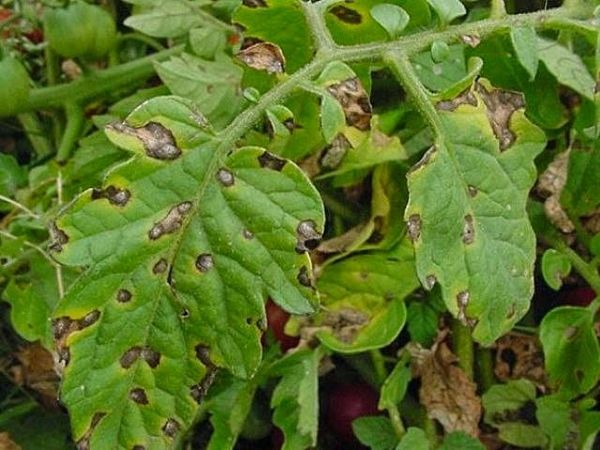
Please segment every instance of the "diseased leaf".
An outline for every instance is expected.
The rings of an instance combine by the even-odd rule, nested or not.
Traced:
[[[309,30],[300,3],[286,0],[264,0],[259,2],[244,2],[235,12],[233,16],[233,22],[242,25],[244,29],[244,37],[253,41],[265,41],[277,45],[281,50],[285,58],[288,73],[294,72],[309,62],[313,54],[314,49]],[[293,32],[286,26],[281,24],[293,24]]]
[[[536,399],[536,416],[541,428],[549,438],[549,448],[554,449],[564,449],[566,444],[570,447],[577,444],[578,427],[572,419],[578,415],[567,403],[551,395]]]
[[[534,79],[538,70],[539,59],[537,45],[537,35],[533,27],[512,27],[510,33],[511,41],[516,55],[521,65],[530,74],[530,80]]]
[[[321,129],[326,143],[331,143],[334,139],[345,127],[345,116],[341,104],[329,94],[325,94],[322,98],[321,103]]]
[[[457,358],[444,342],[437,341],[430,350],[421,348],[418,344],[413,344],[409,349],[413,357],[413,373],[421,379],[421,386],[419,390],[419,396],[420,402],[425,408],[429,417],[438,421],[447,433],[455,431],[462,431],[476,437],[479,433],[478,424],[482,414],[481,401],[476,392],[477,386],[456,364]]]
[[[589,391],[597,382],[600,372],[600,346],[593,327],[594,319],[594,311],[587,308],[573,307],[566,307],[554,308],[545,316],[540,325],[540,339],[543,346],[545,357],[545,364],[551,384],[559,389],[559,393],[569,399]]]
[[[511,422],[502,425],[499,429],[498,437],[505,442],[512,445],[523,448],[544,448],[547,444],[548,440],[544,433],[539,426],[515,422]]]
[[[538,38],[538,50],[539,58],[560,83],[565,85],[571,88],[586,98],[593,101],[594,97],[594,91],[596,83],[583,62],[579,56],[556,42],[542,38]]]
[[[391,423],[388,418],[381,416],[364,416],[356,419],[352,422],[352,426],[354,433],[360,442],[368,447],[372,450],[393,450],[397,444],[398,440]]]
[[[318,367],[322,355],[320,349],[298,351],[279,361],[272,369],[272,373],[283,376],[274,390],[270,405],[274,408],[273,422],[284,432],[285,440],[282,450],[303,450],[316,444],[319,412],[318,389]]]
[[[240,87],[242,76],[242,69],[233,63],[230,58],[222,54],[213,61],[203,60],[186,53],[161,63],[156,63],[156,70],[161,79],[169,88],[173,94],[192,100],[199,111],[207,117],[211,124],[221,129],[230,122],[240,111],[242,100],[240,93]]]
[[[568,156],[568,169],[566,183],[560,197],[560,203],[575,217],[581,217],[592,213],[600,207],[600,140],[597,140],[589,146],[583,146],[583,148],[575,148],[571,150]]]
[[[535,257],[535,237],[525,209],[529,191],[535,179],[533,159],[545,146],[544,134],[524,118],[522,96],[493,89],[486,82],[478,82],[473,89],[451,101],[438,104],[445,133],[408,175],[410,198],[405,214],[409,234],[415,247],[417,272],[422,285],[430,289],[439,282],[447,309],[462,322],[473,327],[473,336],[480,343],[488,345],[511,328],[527,311],[533,291],[533,265]]]
[[[83,445],[129,449],[139,444],[151,448],[168,448],[180,432],[189,426],[218,366],[245,378],[254,374],[261,356],[260,337],[264,321],[264,300],[269,295],[290,311],[301,315],[313,311],[317,303],[307,248],[323,229],[323,211],[318,193],[298,167],[259,148],[225,149],[190,102],[177,97],[159,97],[142,104],[123,123],[114,124],[106,130],[111,141],[134,154],[132,159],[110,171],[102,188],[84,191],[57,220],[53,230],[55,257],[64,264],[88,267],[55,310],[54,333],[65,369],[61,398],[70,411],[75,441]]]

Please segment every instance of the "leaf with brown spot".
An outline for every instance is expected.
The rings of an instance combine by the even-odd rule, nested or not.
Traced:
[[[417,344],[410,348],[413,359],[413,373],[421,379],[421,386],[419,392],[420,401],[427,411],[428,417],[438,420],[447,434],[455,431],[462,431],[476,437],[479,433],[479,423],[482,413],[481,400],[476,392],[477,386],[456,364],[457,358],[450,350],[446,344],[438,340],[430,350],[424,349]]]
[[[279,73],[283,73],[285,70],[285,58],[281,49],[276,45],[269,42],[260,42],[243,49],[235,56],[241,61],[250,67],[257,70],[263,70],[270,74]]]
[[[262,351],[257,321],[264,321],[264,299],[275,295],[282,307],[301,315],[313,312],[318,302],[310,258],[306,251],[313,247],[324,227],[324,214],[318,192],[295,164],[255,146],[235,150],[214,137],[213,132],[189,101],[176,97],[156,97],[141,105],[119,126],[107,130],[110,140],[135,154],[131,160],[113,168],[95,195],[91,189],[78,196],[56,220],[56,227],[69,236],[55,256],[63,264],[84,267],[79,278],[72,284],[55,312],[55,335],[64,369],[61,397],[71,416],[74,440],[94,448],[169,448],[182,432],[188,429],[219,368],[226,369],[241,377],[250,377],[258,367]],[[129,200],[121,206],[104,197],[118,195],[116,190],[130,192]],[[109,425],[90,428],[93,418],[100,410]],[[175,159],[155,158],[162,151],[170,152],[174,144],[180,153]],[[170,418],[180,425],[163,428]],[[126,425],[128,433],[119,432]]]

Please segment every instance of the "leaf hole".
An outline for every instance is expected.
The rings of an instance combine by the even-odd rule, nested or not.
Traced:
[[[317,248],[323,234],[316,230],[316,223],[312,220],[302,220],[296,228],[297,242],[295,249],[297,253],[304,253]]]
[[[418,214],[412,214],[409,218],[407,224],[407,229],[409,237],[413,243],[418,240],[421,234],[421,226],[422,228],[421,216]]]
[[[211,254],[205,253],[203,253],[198,256],[196,260],[195,265],[198,271],[205,273],[209,271],[214,265],[214,262]]]
[[[280,158],[269,152],[265,150],[258,158],[259,163],[261,167],[266,168],[277,171],[281,171],[287,162],[285,159]]]
[[[167,436],[172,438],[175,437],[178,432],[180,428],[180,424],[174,419],[173,418],[169,418],[165,423],[162,428],[163,433]]]

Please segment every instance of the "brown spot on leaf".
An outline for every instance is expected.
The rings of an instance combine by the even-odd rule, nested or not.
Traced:
[[[146,450],[146,447],[143,445],[134,445],[134,447],[132,447],[132,450]]]
[[[117,293],[117,301],[121,303],[126,303],[130,301],[132,297],[132,296],[131,292],[125,289],[120,289]]]
[[[346,23],[354,25],[359,25],[362,21],[362,17],[359,12],[355,10],[342,5],[337,5],[328,11],[337,17],[337,18]]]
[[[429,275],[427,275],[425,281],[425,285],[424,287],[428,290],[432,290],[435,285],[437,281],[437,279],[435,275],[431,274]]]
[[[200,404],[203,400],[207,393],[215,378],[217,373],[217,369],[215,367],[207,368],[206,374],[198,384],[194,385],[190,388],[190,394],[195,401]]]
[[[369,321],[369,316],[363,312],[355,309],[347,308],[341,308],[343,309],[332,311],[328,311],[324,319],[320,328],[330,330],[334,336],[342,342],[349,344],[353,342],[357,336],[359,332]]]
[[[123,134],[134,136],[142,142],[146,153],[149,157],[160,160],[175,160],[181,155],[181,151],[177,146],[172,132],[164,126],[156,122],[148,122],[145,126],[139,127],[132,127],[124,123],[116,123],[108,125],[107,128]]]
[[[468,192],[469,196],[473,198],[477,196],[478,192],[478,189],[475,187],[471,185],[469,185],[468,188]]]
[[[308,269],[306,266],[302,266],[298,274],[297,279],[300,284],[307,287],[312,287],[312,282],[310,274]]]
[[[207,345],[203,344],[198,344],[195,348],[196,356],[200,361],[204,365],[208,368],[214,368],[216,367],[210,358],[210,349]]]
[[[564,338],[568,341],[571,341],[575,339],[579,333],[580,329],[579,327],[575,326],[570,326],[565,329],[565,330],[563,334]]]
[[[287,162],[285,159],[280,158],[273,154],[265,150],[258,158],[259,163],[261,167],[271,169],[277,171],[281,171]]]
[[[79,320],[79,329],[82,329],[92,325],[93,324],[99,319],[100,315],[100,311],[98,310],[94,310]]]
[[[472,35],[463,35],[461,36],[461,40],[466,44],[473,48],[477,47],[480,43],[481,39],[478,35],[474,34],[470,34]]]
[[[468,318],[466,314],[466,310],[470,300],[470,294],[468,290],[465,290],[458,293],[456,298],[457,300],[458,310],[457,319],[462,322],[466,326],[475,326],[475,320]]]
[[[175,437],[180,428],[180,425],[175,419],[169,418],[163,426],[162,429],[163,433],[167,436],[172,438]]]
[[[149,403],[145,390],[142,388],[133,388],[129,393],[129,398],[137,404],[146,405]]]
[[[263,0],[243,0],[243,5],[252,8],[263,7],[267,7],[267,5],[265,1]]]
[[[93,189],[91,196],[92,200],[102,199],[106,199],[112,204],[118,206],[125,206],[129,200],[131,196],[130,190],[124,189],[120,189],[110,184],[107,188],[103,189]]]
[[[121,357],[119,361],[121,366],[125,369],[129,368],[136,362],[140,355],[141,351],[141,347],[135,345],[125,352]]]
[[[297,243],[295,249],[297,253],[301,253],[309,251],[314,249],[318,247],[322,234],[316,230],[316,223],[312,220],[304,220],[299,223],[296,229]]]
[[[94,310],[78,320],[74,320],[67,316],[63,316],[53,320],[52,324],[54,337],[59,358],[63,363],[68,364],[70,354],[68,348],[67,341],[71,333],[79,331],[96,323],[100,317],[101,314],[99,310]]]
[[[428,416],[440,422],[446,432],[462,431],[476,437],[479,432],[479,422],[482,411],[481,401],[476,392],[478,386],[456,365],[457,359],[445,343],[439,339],[430,350],[424,349],[417,344],[408,347],[413,359],[412,369],[414,374],[421,378],[421,386],[419,392],[420,403],[426,408]]]
[[[51,222],[49,229],[51,236],[53,240],[49,247],[51,251],[58,252],[62,251],[64,245],[68,243],[69,239],[68,235],[56,225],[56,222]]]
[[[341,163],[349,148],[351,148],[351,144],[343,134],[338,134],[333,140],[331,144],[324,148],[319,158],[319,163],[323,168],[336,169]],[[314,173],[318,173],[319,169]]]
[[[471,214],[467,214],[464,218],[464,221],[462,235],[462,240],[464,244],[468,245],[474,242],[475,235],[475,231],[473,222],[473,218]]]
[[[275,44],[268,42],[260,42],[243,49],[235,56],[240,60],[250,67],[257,70],[263,70],[270,74],[277,73],[283,73],[285,69],[285,58],[281,49]]]
[[[57,349],[58,362],[63,368],[67,366],[69,366],[68,365],[70,361],[70,348],[65,346],[64,346]]]
[[[233,174],[228,170],[224,168],[220,168],[222,169],[219,169],[216,175],[218,181],[223,185],[227,187],[231,186],[234,184],[235,180]]]
[[[151,368],[155,368],[160,364],[161,354],[150,347],[146,345],[141,351],[141,358],[146,361],[146,362]]]
[[[214,266],[214,262],[211,254],[205,253],[203,253],[198,256],[195,263],[196,268],[201,272],[205,273],[209,271]]]
[[[185,319],[189,318],[190,314],[190,312],[187,308],[183,308],[179,314],[181,319]]]
[[[190,211],[192,207],[192,203],[188,201],[185,201],[171,208],[166,216],[161,220],[153,225],[153,226],[148,233],[148,235],[151,240],[155,240],[166,234],[173,233],[181,228],[184,218]]]
[[[419,214],[412,214],[409,218],[407,224],[407,229],[408,235],[412,242],[414,242],[418,240],[421,234],[421,229],[422,225],[421,218]]]
[[[345,114],[347,124],[360,130],[365,131],[370,129],[370,123],[372,112],[372,108],[367,94],[359,79],[355,77],[331,85],[327,87],[327,91],[341,104]]]
[[[243,237],[248,240],[250,240],[254,238],[254,234],[250,231],[248,229],[244,229],[242,232]]]
[[[514,112],[524,107],[525,105],[524,97],[519,93],[506,91],[498,89],[493,89],[489,92],[481,83],[476,83],[475,87],[483,100],[487,108],[487,116],[494,133],[499,141],[501,151],[505,150],[511,146],[516,138],[515,134],[509,129],[510,120]]]
[[[575,230],[575,226],[563,208],[560,201],[563,189],[567,182],[568,166],[570,151],[564,151],[555,156],[554,160],[550,163],[544,172],[540,175],[536,189],[541,196],[546,197],[544,204],[544,210],[546,215],[552,224],[564,233],[571,233]]]
[[[152,270],[154,274],[159,274],[163,273],[167,270],[168,266],[166,259],[162,258],[160,258],[158,262],[154,265]]]
[[[436,106],[437,109],[443,111],[452,111],[456,110],[459,106],[467,104],[476,107],[478,103],[477,99],[470,89],[463,92],[452,100],[446,100],[438,102]]]

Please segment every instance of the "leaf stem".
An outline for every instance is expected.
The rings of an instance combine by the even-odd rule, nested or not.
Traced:
[[[85,121],[83,109],[77,102],[68,102],[65,106],[67,120],[65,130],[61,140],[61,142],[57,152],[57,162],[61,164],[65,163],[69,158],[76,143],[79,138]]]
[[[424,87],[419,80],[407,55],[399,50],[389,52],[384,55],[384,60],[386,64],[409,95],[417,108],[425,118],[431,127],[435,135],[439,138],[443,135],[442,126],[439,116]]]
[[[374,368],[378,383],[382,385],[388,376],[388,373],[385,367],[385,362],[381,353],[379,350],[372,350],[368,353],[370,353],[371,360]]]
[[[40,217],[39,215],[35,213],[25,206],[18,202],[10,198],[3,195],[0,195],[0,201],[4,201],[20,209],[26,213],[31,217],[35,219],[39,219]]]
[[[311,32],[315,45],[317,49],[317,53],[330,51],[336,48],[337,44],[333,40],[324,20],[323,15],[324,8],[318,3],[299,1],[303,9],[307,24]]]
[[[52,144],[46,135],[47,133],[43,128],[35,112],[20,113],[17,117],[22,127],[36,154],[36,159],[39,160],[47,157],[53,153],[53,146]]]
[[[462,324],[458,319],[452,318],[452,334],[453,348],[454,352],[458,358],[458,362],[459,366],[472,381],[474,378],[474,346],[470,329]]]
[[[477,355],[478,376],[479,386],[482,392],[486,392],[495,382],[495,378],[493,368],[493,361],[492,356],[491,349],[483,347],[478,347],[476,351]]]

